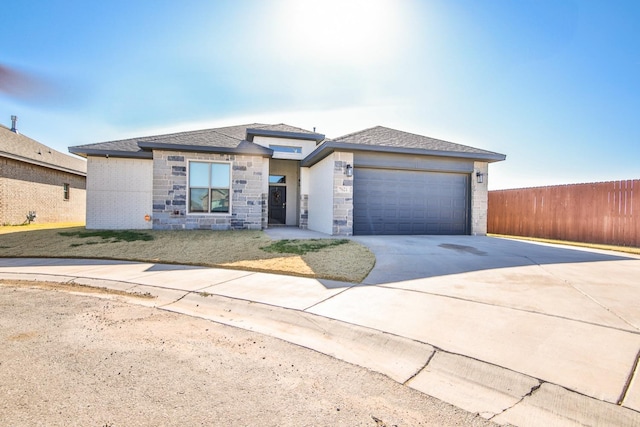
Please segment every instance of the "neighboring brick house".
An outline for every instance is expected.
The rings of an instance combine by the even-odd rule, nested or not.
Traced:
[[[370,234],[486,234],[487,210],[487,175],[489,163],[504,160],[505,155],[378,126],[334,139],[327,139],[321,134],[283,124],[273,125],[251,124],[114,141],[71,147],[70,152],[87,157],[87,228],[120,229],[262,229],[272,226],[295,226],[334,235]]]
[[[54,150],[16,131],[14,118],[12,129],[0,125],[0,225],[16,225],[26,223],[29,212],[35,212],[35,223],[84,222],[86,205],[86,161]]]

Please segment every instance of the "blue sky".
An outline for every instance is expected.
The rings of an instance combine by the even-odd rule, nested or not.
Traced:
[[[508,160],[490,166],[489,189],[640,178],[640,1],[413,0],[184,0],[36,1],[24,0],[5,4],[1,36],[0,65],[20,73],[20,77],[0,82],[0,122],[10,127],[10,115],[18,115],[20,132],[65,153],[68,146],[160,133],[255,122],[291,124],[335,137],[372,126],[381,125],[503,153]]]

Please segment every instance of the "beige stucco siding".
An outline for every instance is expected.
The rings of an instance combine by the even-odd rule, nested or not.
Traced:
[[[308,199],[309,214],[308,221],[308,229],[332,235],[333,229],[332,223],[333,219],[333,182],[334,154],[332,154],[309,168],[309,179],[308,186],[309,190]]]

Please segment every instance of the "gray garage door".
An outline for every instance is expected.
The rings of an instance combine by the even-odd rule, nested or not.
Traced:
[[[354,169],[354,234],[359,235],[401,234],[459,235],[469,234],[469,174],[400,170],[390,170],[359,167]]]

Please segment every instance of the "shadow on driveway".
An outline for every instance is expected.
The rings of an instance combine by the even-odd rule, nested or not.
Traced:
[[[362,284],[376,285],[393,282],[463,273],[484,270],[523,266],[566,263],[585,263],[605,261],[638,260],[634,258],[607,254],[579,249],[571,249],[528,242],[481,236],[354,236],[353,240],[368,247],[376,255],[376,265]]]

